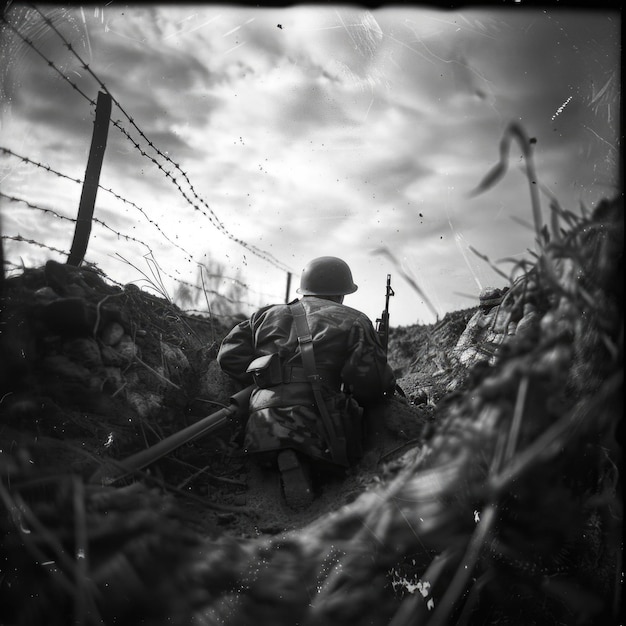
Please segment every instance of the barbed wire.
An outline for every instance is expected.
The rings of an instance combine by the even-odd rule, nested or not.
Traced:
[[[52,29],[63,42],[66,48],[74,55],[81,65],[110,97],[114,103],[140,135],[156,153],[174,166],[183,176],[190,188],[192,193],[209,211],[210,216],[189,198],[172,174],[152,157],[148,155],[121,125],[120,121],[112,121],[113,125],[126,136],[141,155],[152,161],[175,185],[188,203],[195,209],[209,219],[210,223],[231,240],[267,262],[284,271],[291,272],[290,268],[281,262],[272,255],[237,237],[228,231],[208,204],[198,195],[184,170],[168,156],[161,151],[145,134],[117,100],[110,92],[106,86],[76,51],[73,46],[54,25],[51,19],[46,16],[34,5],[30,5],[42,18],[46,24]],[[94,107],[96,102],[84,93],[53,61],[49,59],[36,47],[31,39],[24,35],[12,24],[8,21],[4,15],[0,15],[0,20],[9,26],[11,30],[46,62],[48,66],[54,69],[68,84],[88,101]]]
[[[12,240],[17,242],[21,242],[47,249],[54,252],[67,256],[68,254],[67,252],[40,242],[30,239],[23,237],[19,235],[1,235],[0,238],[4,240]]]
[[[84,181],[81,179],[75,179],[52,168],[48,165],[33,160],[29,158],[16,153],[6,147],[0,146],[0,152],[14,157],[19,159],[23,162],[33,165],[39,168],[43,169],[60,177],[71,181],[79,184]]]
[[[52,209],[47,208],[36,205],[22,198],[20,198],[6,194],[0,191],[0,196],[12,202],[19,202],[24,204],[32,209],[38,210],[45,213],[52,214],[54,217],[71,222],[75,223],[78,221],[74,218],[68,217],[64,215],[58,213]]]
[[[4,23],[25,43],[39,56],[46,62],[48,66],[57,72],[61,77],[65,81],[94,107],[96,106],[96,101],[92,99],[86,94],[67,76],[63,72],[54,62],[49,59],[36,47],[31,39],[23,34],[12,24],[8,20],[4,14],[0,14],[0,22]]]
[[[179,190],[183,197],[193,208],[209,219],[210,223],[231,240],[267,262],[284,271],[291,272],[290,268],[276,258],[272,254],[244,241],[234,235],[227,229],[204,199],[198,195],[186,172],[166,154],[161,151],[146,135],[115,97],[111,93],[105,84],[82,58],[63,34],[57,29],[52,20],[39,10],[36,5],[29,5],[40,15],[45,24],[51,28],[63,43],[68,50],[78,61],[83,69],[87,71],[98,84],[102,90],[110,96],[113,102],[132,126],[152,150],[169,163],[180,173],[188,185],[193,196],[197,200],[208,210],[208,214],[189,198],[183,191],[176,178],[151,156],[147,154],[122,126],[120,121],[112,121],[113,125],[127,137],[142,156],[150,159]],[[56,70],[68,82],[83,95],[93,106],[94,101],[90,99],[44,55],[36,49],[31,41],[24,37],[5,19],[12,29]]]
[[[213,290],[186,281],[173,275],[159,267],[159,271],[172,280],[182,285],[196,290],[200,292],[208,292],[232,303],[245,304],[248,306],[255,306],[251,303],[232,299],[225,295]],[[4,198],[12,202],[19,202],[31,209],[50,214],[55,217],[75,224],[77,220],[73,218],[60,214],[52,209],[37,205],[25,199],[10,195],[0,191],[0,197]],[[115,235],[119,238],[137,243],[145,247],[150,255],[154,258],[154,252],[148,244],[132,236],[120,232],[111,227],[98,218],[93,217],[92,221]],[[208,277],[217,277],[240,285],[248,291],[259,295],[270,296],[271,294],[256,291],[252,289],[245,283],[236,279],[214,274],[209,274]],[[30,239],[26,239],[19,235],[19,239],[14,240],[35,245],[58,252],[67,256],[69,252],[60,250]],[[6,238],[12,238],[7,235]]]
[[[30,202],[23,198],[8,195],[0,191],[0,197],[3,197],[13,202],[19,202],[24,204],[29,208],[53,215],[54,217],[71,222],[75,224],[77,220],[73,218],[62,215],[51,209],[39,206]],[[91,221],[97,224],[121,238],[125,239],[127,241],[132,241],[143,246],[151,253],[153,252],[148,244],[130,235],[124,234],[116,230],[98,218],[92,217]]]
[[[174,183],[183,197],[194,209],[199,211],[208,218],[212,225],[235,242],[276,267],[284,271],[291,271],[270,254],[266,253],[231,234],[219,220],[215,214],[197,194],[186,173],[166,155],[161,152],[146,136],[118,102],[111,96],[116,105],[155,152],[171,163],[180,171],[195,197],[206,205],[212,215],[206,215],[185,192],[171,172],[166,171],[164,167],[142,149],[139,143],[133,139],[119,121],[113,123],[131,142],[142,155],[148,158]],[[92,106],[97,104],[66,75],[58,66],[37,48],[29,37],[23,34],[1,14],[0,21],[5,22],[10,29],[55,71],[80,95]],[[169,243],[179,249],[193,262],[193,256],[184,248],[169,238],[155,221],[151,219],[141,207],[112,190],[99,184],[98,187],[122,202],[131,206],[140,212],[146,220],[154,226]],[[2,153],[18,158],[23,162],[42,169],[57,176],[79,184],[83,181],[60,172],[48,165],[18,154],[5,147],[0,147]],[[252,303],[231,298],[211,289],[188,282],[167,272],[162,273],[176,282],[192,289],[209,293],[234,304],[255,307]],[[37,8],[33,7],[49,27],[53,29],[83,66],[110,96],[111,95],[106,87],[73,49],[72,45]],[[28,207],[51,215],[57,218],[76,223],[75,219],[60,214],[52,209],[39,206],[22,198],[0,193],[1,196],[10,201],[23,203]],[[1,238],[40,247],[67,256],[67,252],[19,234],[15,236],[6,235]],[[97,218],[93,218],[93,222],[128,241],[133,241],[143,246],[153,255],[150,245],[135,237],[121,233]],[[244,288],[248,291],[271,298],[270,294],[251,289],[249,285],[237,279],[218,275],[222,279],[227,280]]]
[[[202,267],[201,263],[193,259],[192,255],[181,246],[171,240],[162,230],[155,221],[150,218],[143,209],[133,202],[122,197],[111,189],[98,185],[100,189],[109,193],[119,200],[136,208],[150,223],[154,225],[169,242],[188,256],[189,260]],[[39,162],[19,154],[5,147],[0,146],[0,152],[17,158],[24,162],[71,181],[79,184],[83,183],[83,179],[75,179],[54,169],[48,165]],[[0,191],[0,196],[10,201],[23,203],[30,208],[53,215],[54,217],[76,223],[76,219],[58,213],[52,209],[42,207],[24,199],[6,194]],[[153,254],[151,247],[146,242],[135,237],[117,231],[98,218],[94,217],[93,221],[126,240],[131,240],[144,246],[149,252]],[[271,294],[254,289],[249,285],[236,278],[214,274],[206,274],[212,278],[222,278],[240,286],[250,292],[264,296],[271,296]],[[197,285],[193,285],[189,283],[182,283],[197,289],[202,289]],[[169,277],[178,282],[182,280],[168,274]]]
[[[153,225],[168,242],[186,254],[190,261],[196,262],[191,253],[179,244],[171,239],[161,228],[158,223],[149,217],[145,210],[132,201],[123,197],[111,189],[98,184],[98,188],[108,193],[120,201],[132,207],[140,212],[149,223]],[[18,158],[24,162],[45,170],[60,177],[79,184],[85,182],[81,179],[75,179],[54,169],[49,166],[33,160],[16,153],[8,148],[0,146],[0,152]]]
[[[270,294],[252,289],[247,283],[245,283],[239,279],[222,275],[223,274],[219,274],[208,273],[203,276],[210,278],[218,278],[226,280],[243,288],[251,292],[256,293],[259,295],[276,295],[274,294]]]

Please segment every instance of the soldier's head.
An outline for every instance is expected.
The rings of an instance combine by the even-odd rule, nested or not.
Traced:
[[[345,295],[355,292],[359,288],[353,281],[351,270],[345,261],[337,257],[329,256],[322,256],[314,259],[307,264],[301,274],[300,286],[297,290],[298,294],[315,296],[342,302]]]

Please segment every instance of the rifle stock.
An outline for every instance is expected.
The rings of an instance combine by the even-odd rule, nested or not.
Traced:
[[[106,463],[90,476],[89,482],[104,485],[109,485],[145,467],[183,445],[221,428],[235,419],[237,415],[247,408],[254,385],[252,385],[231,396],[229,406],[207,416],[151,446],[132,455],[124,460]]]

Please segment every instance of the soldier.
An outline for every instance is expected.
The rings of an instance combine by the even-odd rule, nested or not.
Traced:
[[[341,258],[327,256],[314,259],[303,270],[298,292],[303,297],[290,303],[266,306],[232,329],[222,343],[217,358],[221,369],[242,385],[256,384],[251,396],[243,450],[256,456],[262,464],[278,466],[287,503],[295,510],[307,506],[313,501],[311,466],[320,469],[342,469],[355,462],[362,455],[363,429],[363,408],[377,403],[394,392],[395,378],[387,362],[385,351],[370,320],[364,313],[343,304],[344,296],[358,290],[349,267]]]

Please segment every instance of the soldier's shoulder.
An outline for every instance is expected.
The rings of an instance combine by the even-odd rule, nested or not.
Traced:
[[[371,321],[367,315],[361,311],[352,307],[348,306],[344,304],[338,304],[344,317],[349,318],[354,323],[360,323],[370,325]]]
[[[346,323],[352,324],[359,323],[367,326],[373,324],[366,314],[359,310],[344,304],[325,299],[313,297],[309,297],[305,300],[307,309],[313,316],[335,321],[345,327]]]
[[[265,318],[275,316],[279,316],[289,314],[289,305],[280,303],[278,304],[272,304],[266,305],[261,308],[255,312],[252,316],[253,321],[257,321]]]

